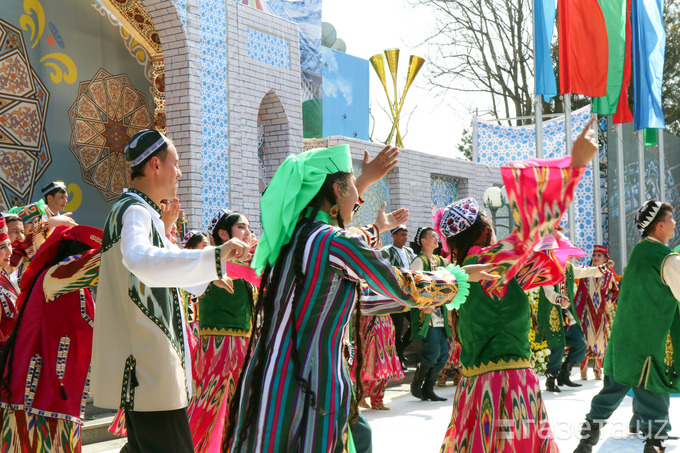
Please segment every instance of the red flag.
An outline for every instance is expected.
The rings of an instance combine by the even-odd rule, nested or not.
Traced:
[[[631,0],[627,0],[627,5],[625,54],[623,80],[621,93],[617,107],[617,111],[613,116],[613,123],[615,124],[633,122],[633,116],[628,103],[628,92],[631,78],[632,56],[632,52],[631,48],[632,44],[631,13]]]
[[[572,93],[595,97],[606,96],[608,63],[608,40],[605,20],[599,4],[597,0],[558,0],[558,24],[559,62],[561,93]]]

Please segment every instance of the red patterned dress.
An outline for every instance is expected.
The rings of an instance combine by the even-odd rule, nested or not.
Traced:
[[[580,365],[582,379],[586,379],[589,359],[594,359],[594,371],[596,379],[601,379],[602,361],[604,357],[614,315],[616,311],[616,302],[619,293],[619,289],[615,274],[608,270],[602,277],[596,278],[592,277],[580,279],[578,288],[575,298],[575,306],[581,321],[587,348],[586,357]]]
[[[361,375],[361,380],[364,398],[369,398],[371,406],[375,408],[382,405],[387,381],[392,380],[402,380],[404,376],[401,365],[396,353],[394,327],[391,317],[387,315],[365,315],[360,319],[363,353],[363,364]],[[352,367],[352,379],[356,381],[355,367]]]
[[[10,279],[10,278],[3,268],[0,272],[0,303],[1,307],[0,318],[0,345],[9,336],[14,328],[18,314],[18,308],[16,304],[18,296],[18,291]]]
[[[94,249],[51,266],[60,242],[72,229],[79,232],[68,239],[80,240],[91,247],[101,247],[101,230],[89,227],[57,227],[33,259],[22,280],[21,293],[18,305],[26,304],[17,325],[16,340],[3,374],[4,379],[9,379],[9,393],[3,387],[0,394],[0,410],[2,421],[2,431],[0,435],[0,451],[22,453],[81,452],[80,435],[89,389],[94,309],[94,302],[88,288],[97,284],[100,260],[100,248]]]
[[[440,452],[554,453],[558,451],[550,428],[537,377],[530,365],[530,346],[528,338],[531,312],[529,302],[523,290],[558,282],[563,277],[559,262],[550,253],[534,252],[534,247],[542,237],[549,234],[568,206],[583,169],[570,167],[571,157],[559,159],[534,160],[507,165],[501,171],[517,226],[511,235],[491,247],[470,249],[466,263],[496,263],[496,271],[505,277],[499,280],[471,284],[469,297],[459,308],[458,333],[461,343],[461,362],[463,366],[463,376],[456,390],[451,418]]]

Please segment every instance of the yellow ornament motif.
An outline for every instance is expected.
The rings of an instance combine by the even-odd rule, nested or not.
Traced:
[[[664,362],[667,367],[672,367],[674,363],[674,358],[673,360],[674,353],[674,349],[670,333],[669,333],[666,340],[665,347],[665,352],[666,356],[665,357]]]
[[[75,83],[77,79],[78,73],[76,66],[72,59],[64,53],[55,52],[44,56],[38,61],[45,62],[45,66],[52,68],[52,72],[50,74],[50,78],[54,84],[59,84],[63,81],[69,84]],[[56,63],[45,60],[55,60],[63,64],[65,70]]]
[[[550,314],[549,320],[551,332],[558,332],[562,329],[561,318],[559,311],[557,307],[553,305]]]
[[[43,33],[45,24],[45,16],[43,8],[39,0],[24,0],[24,11],[27,13],[20,17],[20,25],[23,30],[27,32],[30,27],[32,44],[31,48],[35,48]],[[37,21],[37,25],[32,16],[34,11]]]

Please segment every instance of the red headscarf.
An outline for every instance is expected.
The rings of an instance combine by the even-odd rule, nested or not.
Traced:
[[[0,242],[7,240],[9,240],[8,229],[6,224],[6,220],[4,217],[0,217]]]
[[[56,227],[47,239],[40,247],[34,256],[21,279],[21,287],[20,302],[22,303],[29,289],[40,274],[55,258],[59,249],[61,243],[65,240],[73,240],[81,242],[89,246],[93,249],[100,249],[102,245],[102,241],[103,231],[97,228],[81,225],[71,227],[64,225]]]

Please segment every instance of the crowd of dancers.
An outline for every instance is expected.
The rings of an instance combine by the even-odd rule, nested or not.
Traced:
[[[408,210],[379,211],[374,225],[348,227],[363,202],[361,195],[395,166],[399,152],[388,145],[373,159],[365,152],[361,175],[355,178],[348,145],[290,155],[277,170],[261,199],[262,236],[256,240],[246,215],[224,209],[214,215],[207,232],[185,231],[178,198],[179,156],[171,140],[153,129],[132,136],[124,152],[131,169],[131,185],[114,205],[102,229],[77,224],[64,210],[67,188],[59,181],[44,187],[41,202],[14,209],[0,218],[1,377],[0,400],[2,451],[30,452],[81,451],[80,433],[89,396],[97,407],[118,410],[110,431],[127,438],[126,452],[371,452],[371,429],[358,408],[389,410],[383,400],[387,380],[403,380],[408,342],[422,340],[411,388],[412,396],[427,401],[445,401],[434,390],[452,375],[457,386],[440,452],[558,452],[536,375],[531,364],[530,331],[550,347],[546,391],[579,385],[571,380],[572,368],[578,366],[586,380],[589,360],[604,389],[593,399],[576,452],[590,452],[599,439],[602,426],[630,390],[636,398],[637,431],[644,433],[644,453],[663,451],[668,434],[669,394],[680,390],[675,367],[680,328],[680,258],[666,244],[676,234],[671,205],[651,200],[641,207],[635,220],[643,238],[634,249],[619,286],[607,248],[596,246],[590,267],[573,265],[572,259],[584,256],[563,234],[559,221],[570,205],[576,184],[598,150],[588,126],[575,142],[570,157],[512,163],[500,168],[516,225],[509,236],[498,241],[492,223],[474,198],[464,198],[436,211],[432,223],[416,230],[412,248],[406,247]],[[526,291],[540,291],[537,314],[533,314]],[[394,243],[382,249],[379,234],[390,231]]]

